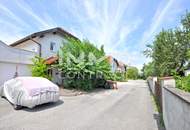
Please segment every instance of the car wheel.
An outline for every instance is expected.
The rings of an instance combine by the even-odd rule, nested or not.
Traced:
[[[22,109],[22,106],[14,104],[13,107],[15,110],[18,110]]]

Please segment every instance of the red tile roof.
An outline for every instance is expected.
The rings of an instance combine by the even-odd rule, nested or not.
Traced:
[[[113,57],[111,56],[107,56],[107,59],[109,63],[112,63]]]
[[[53,56],[51,57],[50,57],[45,60],[45,64],[50,65],[56,62],[57,60],[58,62],[58,56]]]

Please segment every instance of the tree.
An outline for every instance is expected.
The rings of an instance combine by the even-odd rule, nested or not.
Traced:
[[[182,29],[177,28],[173,29],[165,30],[164,29],[158,34],[153,42],[153,44],[149,45],[147,45],[147,49],[144,52],[144,53],[147,57],[151,57],[153,62],[154,62],[154,71],[156,75],[161,76],[167,76],[172,75],[173,70],[174,71],[179,74],[182,74],[183,76],[183,71],[187,63],[189,66],[189,58],[190,56],[188,52],[189,52],[190,48],[190,13],[188,13],[182,18],[181,22],[183,27]]]
[[[127,78],[130,79],[137,79],[138,77],[138,69],[135,67],[129,67],[131,68],[127,69]]]
[[[142,78],[145,79],[146,79],[150,76],[154,76],[155,74],[154,66],[154,62],[149,62],[148,64],[144,64],[142,70],[141,69],[142,73]]]

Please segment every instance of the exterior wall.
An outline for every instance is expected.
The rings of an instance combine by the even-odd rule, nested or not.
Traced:
[[[1,72],[0,77],[0,85],[1,85],[6,81],[13,78],[15,74],[16,70],[17,67],[18,69],[17,68],[18,76],[31,76],[31,72],[29,66],[30,68],[30,65],[24,64],[8,63],[4,62],[0,62],[0,74]]]
[[[14,47],[17,48],[22,49],[35,52],[38,54],[39,54],[39,46],[37,44],[30,40],[29,40],[27,41],[26,41],[23,43],[16,46]],[[36,37],[34,40],[38,41],[38,40]]]
[[[52,71],[52,82],[53,82],[58,85],[63,85],[63,78],[61,76],[61,72],[60,72],[55,68],[53,68]]]
[[[111,67],[112,72],[116,72],[117,68],[117,64],[112,58]]]
[[[48,34],[43,35],[45,36],[41,38],[39,37],[33,39],[41,44],[41,53],[43,58],[45,58],[45,59],[56,55],[59,49],[62,45],[63,41],[65,40],[64,37],[58,34],[46,33]],[[38,55],[39,53],[39,45],[38,45],[32,41],[30,40],[29,40],[25,42],[14,47],[18,48],[37,52]],[[51,42],[53,42],[57,45],[55,45],[55,50],[53,51],[50,50],[50,46]]]
[[[123,66],[118,66],[117,69],[118,72],[125,72],[125,67]]]
[[[46,34],[45,37],[41,38],[42,39],[38,42],[40,42],[42,46],[42,57],[46,58],[56,55],[58,51],[62,45],[63,43],[64,37],[57,34]],[[50,50],[50,43],[52,42],[56,43],[55,48],[57,48],[53,51]]]
[[[5,44],[1,42],[0,43],[0,85],[2,85],[5,81],[10,79],[14,77],[16,70],[17,70],[19,76],[30,76],[31,74],[29,66],[32,65],[32,61],[31,60],[35,55],[35,53],[23,50],[10,47]]]
[[[117,70],[117,66],[118,67],[116,62],[113,57],[109,56],[107,58],[109,63],[111,67],[111,71],[114,72],[118,71]]]
[[[159,79],[161,80],[161,84],[162,88],[164,86],[170,86],[175,87],[176,85],[174,84],[176,84],[174,79],[171,77],[166,77]]]
[[[162,90],[163,108],[163,117],[166,129],[167,130],[189,130],[190,128],[190,93],[187,93],[182,91],[178,89],[177,88],[164,86]]]

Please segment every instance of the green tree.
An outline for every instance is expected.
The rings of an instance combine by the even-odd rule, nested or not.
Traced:
[[[154,63],[155,62],[149,62],[148,64],[144,64],[142,69],[141,72],[142,70],[142,75],[143,79],[146,79],[150,76],[155,76]]]
[[[189,66],[189,60],[190,40],[190,24],[189,26],[190,20],[190,13],[188,13],[182,18],[181,22],[183,27],[182,28],[182,29],[177,28],[173,29],[165,30],[164,29],[158,34],[153,42],[153,44],[149,45],[147,45],[147,49],[144,52],[144,53],[147,57],[151,57],[153,62],[154,62],[154,71],[156,75],[161,76],[167,76],[172,75],[173,71],[183,74],[182,73],[187,63]]]
[[[131,68],[127,69],[127,78],[130,79],[137,79],[138,77],[138,69],[135,67],[129,67]]]

